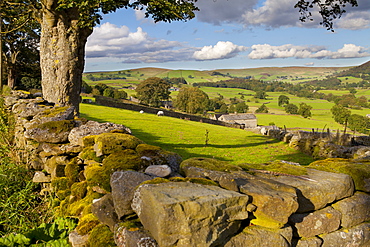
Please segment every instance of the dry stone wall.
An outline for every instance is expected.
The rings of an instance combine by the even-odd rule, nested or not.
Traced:
[[[78,226],[70,235],[71,246],[124,246],[128,247],[147,246],[226,246],[230,247],[255,246],[281,247],[286,246],[357,246],[361,247],[370,246],[370,161],[366,158],[354,160],[333,158],[317,161],[305,167],[295,163],[276,161],[266,164],[243,164],[236,166],[215,159],[195,158],[184,160],[178,155],[144,143],[131,134],[130,128],[112,123],[99,123],[73,117],[73,109],[51,105],[40,98],[30,99],[28,94],[14,92],[6,101],[8,108],[14,113],[16,121],[15,138],[19,156],[35,172],[34,181],[43,185],[43,192],[55,196],[52,205],[58,216],[79,218]]]

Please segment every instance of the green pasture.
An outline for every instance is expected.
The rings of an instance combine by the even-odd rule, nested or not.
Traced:
[[[227,161],[234,164],[249,163],[262,163],[275,160],[285,160],[305,164],[309,164],[314,159],[291,148],[286,144],[267,137],[243,130],[178,119],[167,117],[159,117],[153,114],[141,114],[137,112],[120,109],[106,107],[90,104],[80,104],[81,117],[101,122],[112,122],[122,124],[130,128],[135,136],[139,138],[148,144],[159,146],[166,150],[175,152],[181,155],[185,159],[193,157],[207,157]],[[209,141],[205,146],[207,130]]]

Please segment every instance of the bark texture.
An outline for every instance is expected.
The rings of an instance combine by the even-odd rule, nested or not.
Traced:
[[[67,10],[56,10],[58,0],[42,0],[43,6],[42,30],[40,42],[40,62],[42,74],[42,85],[43,97],[50,102],[60,105],[65,105],[74,106],[77,114],[79,110],[80,94],[82,79],[82,75],[84,68],[85,45],[87,41],[87,37],[92,33],[92,29],[87,27],[80,28],[77,24],[79,19],[79,13],[77,8],[71,8]]]

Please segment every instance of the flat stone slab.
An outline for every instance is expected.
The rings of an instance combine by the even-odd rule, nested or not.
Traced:
[[[219,244],[223,244],[218,242],[225,240],[219,236],[229,236],[235,234],[238,230],[240,226],[241,220],[248,218],[247,206],[249,198],[248,196],[236,192],[225,190],[215,186],[203,185],[185,182],[167,182],[169,183],[151,184],[145,184],[140,186],[135,193],[132,207],[139,217],[144,228],[148,230],[161,247],[173,246],[184,247],[198,247],[213,246]]]

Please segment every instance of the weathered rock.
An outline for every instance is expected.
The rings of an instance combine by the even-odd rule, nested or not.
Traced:
[[[231,238],[223,247],[246,247],[244,246],[253,247],[259,247],[263,246],[274,247],[290,247],[292,239],[292,227],[286,227],[278,230],[274,230],[267,228],[256,226],[250,226],[245,228],[242,232]]]
[[[51,182],[51,177],[46,175],[42,172],[40,171],[36,171],[33,178],[33,182],[36,183],[46,183]]]
[[[109,227],[112,232],[114,231],[114,227],[119,221],[119,220],[114,208],[112,196],[111,194],[106,194],[101,198],[97,200],[95,200],[91,206],[91,210],[94,215],[98,218],[101,223],[105,224]]]
[[[136,147],[136,151],[141,158],[147,162],[148,166],[153,165],[167,165],[171,168],[172,172],[172,175],[179,172],[180,166],[181,161],[182,163],[182,159],[180,155],[176,153],[163,150],[159,147],[151,145],[145,144],[140,144]]]
[[[220,186],[226,189],[249,195],[252,199],[252,203],[256,206],[256,210],[254,212],[255,219],[251,222],[256,225],[272,228],[282,228],[287,223],[290,216],[293,213],[298,209],[298,205],[296,191],[293,187],[265,178],[253,176],[247,173],[240,171],[228,172],[214,171],[195,167],[186,166],[181,169],[187,177],[201,177],[210,179],[220,184]]]
[[[366,247],[370,246],[370,223],[363,223],[352,228],[346,229],[345,228],[328,234],[321,235],[320,237],[323,241],[322,247],[337,247],[341,246]]]
[[[130,228],[132,229],[125,227],[117,227],[114,232],[115,240],[117,247],[158,247],[157,242],[150,235],[147,231],[142,228]]]
[[[96,153],[97,157],[104,155],[110,154],[127,149],[135,149],[139,144],[143,143],[142,141],[134,136],[128,134],[114,133],[104,133],[95,137],[95,141],[94,150]]]
[[[321,209],[325,207],[328,204],[341,199],[351,196],[354,192],[354,186],[352,178],[349,175],[322,171],[311,169],[307,169],[308,174],[307,179],[291,176],[278,176],[266,174],[258,174],[258,176],[263,176],[271,179],[291,186],[296,188],[297,192],[299,207],[296,213],[303,213]]]
[[[308,238],[313,237],[320,234],[329,233],[339,229],[340,225],[341,217],[341,213],[329,206],[323,209],[307,214],[293,214],[289,219],[289,223],[294,226],[297,231],[298,237]]]
[[[104,133],[108,133],[114,131],[121,131],[122,133],[131,134],[131,130],[128,128],[120,124],[108,123],[99,123],[95,121],[88,121],[86,124],[82,125],[71,130],[69,134],[68,139],[71,144],[76,145],[83,146],[83,139],[85,136],[94,135],[98,135]]]
[[[300,239],[295,243],[294,241],[292,246],[299,247],[321,247],[323,242],[320,238],[314,237],[305,239]]]
[[[61,120],[59,121],[53,121],[30,125],[25,131],[24,136],[29,139],[32,139],[38,142],[57,143],[65,143],[68,139],[69,132],[74,128],[75,124],[73,120]]]
[[[340,173],[347,174],[351,176],[354,182],[356,190],[358,190],[366,192],[370,192],[370,164],[369,160],[351,160],[338,158],[336,159],[328,159],[316,161],[307,166],[315,169],[330,172]]]
[[[65,167],[69,162],[68,157],[66,156],[53,156],[45,162],[44,169],[45,169],[47,173],[51,174],[51,177],[52,179],[56,177],[64,177],[65,175]]]
[[[356,192],[353,196],[342,200],[332,205],[332,206],[342,214],[341,226],[347,228],[354,226],[360,223],[365,222],[370,220],[370,195],[362,192]]]
[[[83,235],[83,236],[78,234],[77,231],[73,230],[69,235],[69,239],[68,237],[70,244],[71,242],[72,247],[87,247],[88,245],[88,241],[89,235]]]
[[[110,179],[110,183],[112,191],[112,196],[116,212],[119,218],[125,215],[128,215],[134,213],[131,207],[132,200],[134,196],[134,192],[135,188],[143,182],[149,180],[153,179],[153,176],[147,175],[139,172],[131,171],[117,171],[112,174]]]
[[[145,173],[149,175],[153,175],[159,177],[166,177],[170,175],[172,171],[170,167],[167,165],[152,165],[150,166],[149,166],[145,169]]]
[[[132,207],[139,217],[143,225],[153,236],[161,247],[172,246],[195,246],[200,247],[221,244],[224,240],[222,236],[229,236],[235,234],[238,230],[240,226],[240,220],[246,219],[248,216],[246,209],[249,197],[235,192],[225,190],[215,186],[202,185],[184,182],[168,182],[170,183],[152,184],[145,184],[140,186],[135,192]]]

